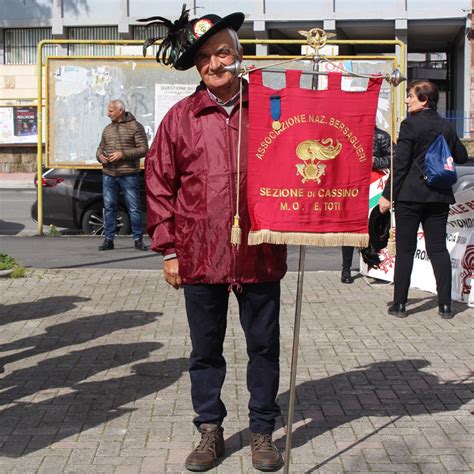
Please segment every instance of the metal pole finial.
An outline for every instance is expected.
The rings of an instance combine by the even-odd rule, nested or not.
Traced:
[[[398,69],[394,69],[390,75],[387,75],[386,80],[395,87],[399,85],[402,82],[407,80],[407,78],[406,77],[402,75],[401,71],[397,68]]]

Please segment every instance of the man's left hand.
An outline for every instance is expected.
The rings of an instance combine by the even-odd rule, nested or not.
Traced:
[[[119,151],[111,153],[110,153],[108,157],[110,159],[107,161],[111,162],[115,162],[119,161],[123,159],[123,152]]]

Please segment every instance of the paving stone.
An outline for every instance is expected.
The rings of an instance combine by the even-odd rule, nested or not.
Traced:
[[[193,414],[187,370],[190,345],[182,292],[173,290],[163,282],[161,271],[148,271],[84,268],[61,270],[31,270],[25,280],[0,280],[1,365],[5,368],[0,383],[0,472],[148,474],[184,472],[183,461],[200,438],[192,424]],[[347,473],[352,472],[472,472],[474,468],[474,385],[469,376],[474,369],[472,346],[474,311],[454,302],[457,317],[447,322],[437,317],[434,295],[410,289],[410,305],[424,309],[401,321],[384,314],[393,292],[391,287],[376,288],[357,278],[353,285],[340,285],[338,272],[306,272],[303,300],[291,472]],[[229,413],[224,425],[227,455],[212,473],[256,473],[251,464],[248,425],[248,394],[245,383],[246,351],[235,298],[231,298],[225,352],[228,365],[227,376],[222,395]],[[282,282],[280,404],[284,415],[278,419],[274,440],[280,449],[285,450],[285,422],[287,415],[296,286],[296,274],[288,274]],[[426,301],[434,302],[431,309],[423,306]]]

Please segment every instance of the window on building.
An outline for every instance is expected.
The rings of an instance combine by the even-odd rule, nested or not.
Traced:
[[[145,40],[149,38],[160,38],[166,36],[167,32],[167,28],[163,26],[154,25],[149,27],[141,26],[137,26],[133,27],[133,40]],[[158,46],[150,46],[147,51],[147,55],[155,56],[158,48]]]
[[[5,34],[4,38],[5,44],[5,64],[37,64],[37,47],[39,42],[43,40],[51,39],[52,35],[51,28],[16,28],[12,29],[5,29]],[[56,48],[54,45],[48,45],[43,48],[43,61],[46,56],[50,56],[55,54]]]
[[[99,26],[97,27],[72,27],[68,28],[68,39],[75,40],[118,40],[119,38],[118,28],[115,26]],[[87,44],[72,44],[68,46],[68,54],[75,56],[115,56],[115,45]]]

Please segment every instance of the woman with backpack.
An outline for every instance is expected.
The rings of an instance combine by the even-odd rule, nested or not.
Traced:
[[[425,169],[425,158],[433,143],[441,132],[448,145],[455,163],[465,163],[468,158],[466,149],[457,136],[451,124],[436,112],[439,95],[438,86],[427,80],[419,80],[410,84],[406,101],[409,116],[401,123],[393,169],[393,190],[392,197],[395,209],[396,227],[396,261],[394,279],[394,294],[393,303],[388,310],[388,314],[400,318],[406,317],[406,306],[419,225],[422,224],[428,255],[432,264],[437,287],[439,314],[444,319],[451,319],[454,315],[451,308],[451,287],[452,281],[450,256],[446,246],[446,230],[449,206],[455,202],[451,186],[442,188],[428,185],[426,181]],[[387,212],[391,206],[391,182],[389,178],[379,202],[380,212]]]

